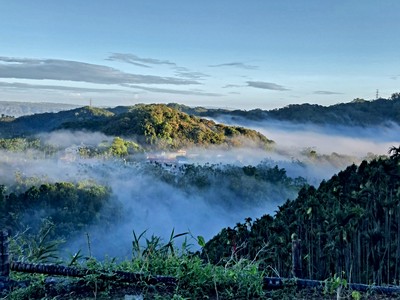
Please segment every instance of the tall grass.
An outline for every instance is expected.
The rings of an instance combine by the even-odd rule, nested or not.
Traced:
[[[139,273],[145,278],[149,276],[171,276],[177,278],[177,284],[171,287],[151,286],[143,282],[135,285],[145,299],[255,299],[264,297],[263,284],[264,273],[255,261],[244,259],[236,260],[232,258],[229,263],[224,266],[218,266],[214,265],[191,250],[195,244],[197,248],[204,246],[204,239],[200,237],[194,238],[188,232],[176,234],[173,230],[168,241],[164,241],[159,237],[152,235],[148,238],[145,231],[139,234],[133,231],[132,248],[132,258],[118,262],[113,258],[99,261],[92,257],[88,258],[81,256],[79,251],[68,260],[63,262],[64,265],[72,265],[96,271],[87,275],[83,280],[92,291],[92,298],[113,299],[118,292],[118,284],[105,280],[103,274],[112,275],[114,271],[123,271]],[[47,230],[42,231],[35,238],[42,242],[32,242],[33,236],[21,234],[13,243],[19,246],[12,249],[17,251],[16,257],[25,261],[46,262],[51,257],[53,261],[60,261],[54,251],[55,242],[45,240]],[[27,293],[36,297],[46,294],[43,275],[37,276],[29,275],[31,279],[35,278],[34,285],[24,290],[18,290],[8,295],[8,299],[30,299]],[[39,249],[49,249],[48,254]],[[181,239],[181,244],[177,246],[177,239]],[[13,274],[14,278],[18,280],[18,274]],[[27,252],[21,249],[30,249]],[[28,278],[24,274],[24,279]]]

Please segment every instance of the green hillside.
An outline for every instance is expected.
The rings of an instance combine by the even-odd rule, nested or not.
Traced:
[[[400,124],[400,93],[395,93],[388,99],[380,99],[369,101],[362,99],[356,99],[349,103],[342,103],[329,106],[325,106],[314,104],[301,104],[289,105],[283,108],[266,111],[268,110],[255,109],[247,111],[243,110],[209,109],[202,107],[197,107],[193,108],[183,105],[173,103],[167,105],[187,113],[203,117],[216,117],[231,116],[256,121],[279,120],[300,123],[330,124],[333,125],[356,126],[369,126],[393,123]]]
[[[360,166],[353,165],[333,176],[330,180],[322,182],[319,187],[305,186],[294,201],[288,201],[279,208],[275,216],[267,215],[254,221],[248,218],[244,224],[238,223],[235,228],[226,228],[206,244],[205,250],[209,258],[215,263],[224,263],[233,256],[252,259],[256,257],[266,267],[268,266],[275,270],[283,277],[291,275],[291,240],[296,234],[302,244],[302,256],[303,278],[324,280],[338,273],[352,282],[383,284],[392,284],[400,275],[400,148],[391,148],[391,157],[366,162],[362,162]]]
[[[0,137],[5,138],[27,136],[43,132],[50,132],[59,128],[66,122],[76,122],[97,121],[107,119],[115,114],[105,109],[90,107],[83,107],[81,108],[53,113],[47,113],[24,116],[11,120],[5,118],[0,120]]]
[[[43,132],[49,132],[62,129],[96,131],[102,132],[108,135],[134,139],[145,148],[168,149],[175,149],[183,147],[197,146],[206,147],[213,145],[220,145],[229,147],[252,146],[265,149],[269,147],[273,142],[258,132],[241,127],[218,124],[212,121],[192,116],[161,104],[154,104],[148,105],[141,104],[130,107],[119,107],[112,109],[103,109],[91,107],[87,107],[56,113],[37,114],[32,116],[26,116],[11,120],[7,119],[0,122],[0,137],[5,138],[32,135]]]

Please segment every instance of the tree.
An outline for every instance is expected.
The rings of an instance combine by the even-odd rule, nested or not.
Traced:
[[[128,148],[125,143],[123,139],[118,137],[115,137],[111,146],[110,151],[112,155],[123,157],[128,155]]]
[[[400,159],[400,146],[398,147],[393,146],[389,149],[388,153],[392,159]]]
[[[390,98],[390,100],[400,100],[400,92],[395,92],[397,93],[393,93]]]

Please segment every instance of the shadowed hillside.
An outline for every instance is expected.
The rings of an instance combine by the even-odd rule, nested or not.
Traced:
[[[358,99],[349,103],[342,103],[330,106],[325,106],[314,104],[300,104],[290,105],[283,108],[271,110],[266,110],[256,109],[247,111],[243,110],[209,109],[202,107],[197,107],[193,108],[183,105],[173,103],[167,105],[187,113],[203,117],[209,117],[214,118],[228,116],[256,121],[276,120],[293,122],[298,123],[308,123],[337,125],[354,126],[368,126],[395,123],[400,124],[400,93],[395,93],[388,99],[380,99],[369,101]]]

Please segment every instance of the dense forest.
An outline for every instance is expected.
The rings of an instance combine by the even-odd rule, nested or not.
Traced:
[[[368,101],[363,99],[356,99],[349,103],[341,103],[329,106],[324,106],[310,103],[290,105],[279,109],[269,110],[254,109],[249,111],[241,110],[214,109],[201,107],[192,108],[187,106],[171,103],[169,106],[190,114],[205,117],[215,118],[229,116],[237,118],[242,118],[251,121],[265,121],[272,120],[287,121],[297,123],[308,123],[353,126],[369,126],[395,123],[400,124],[400,93],[395,93],[388,99],[380,99]]]
[[[1,228],[6,229],[15,234],[29,229],[30,232],[38,232],[42,223],[43,218],[49,220],[55,224],[56,230],[48,237],[56,239],[70,239],[78,234],[82,234],[91,224],[101,224],[104,226],[109,226],[121,218],[122,213],[121,206],[116,200],[111,198],[111,192],[109,188],[90,182],[85,182],[73,183],[67,182],[45,183],[38,185],[27,186],[32,180],[24,179],[20,175],[16,186],[9,187],[4,185],[0,185],[0,224]]]
[[[303,278],[322,280],[339,273],[351,282],[373,283],[377,284],[398,282],[400,274],[399,264],[400,254],[400,149],[392,147],[390,158],[381,158],[370,161],[363,161],[359,166],[353,165],[335,175],[330,179],[322,182],[318,188],[305,185],[300,191],[297,198],[281,205],[274,216],[266,215],[256,220],[246,219],[245,223],[239,223],[233,228],[226,228],[207,243],[204,252],[214,263],[223,264],[233,256],[238,257],[256,258],[262,262],[265,268],[270,267],[283,277],[291,276],[291,240],[298,237],[301,241],[302,251]]]

